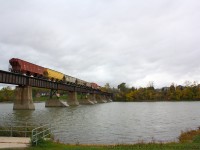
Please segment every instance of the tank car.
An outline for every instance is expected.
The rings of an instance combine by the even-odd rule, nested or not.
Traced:
[[[42,67],[32,63],[16,58],[13,58],[9,60],[9,62],[11,66],[10,71],[13,72],[18,73],[25,74],[29,76],[39,77],[43,77],[44,75],[44,71],[45,73],[46,68]]]

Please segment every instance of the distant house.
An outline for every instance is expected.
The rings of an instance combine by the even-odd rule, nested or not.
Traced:
[[[36,98],[41,97],[40,93],[37,93],[36,96]]]
[[[36,95],[36,97],[49,96],[49,92],[38,92]]]
[[[176,90],[177,89],[183,90],[184,88],[184,86],[180,85],[176,86]]]
[[[161,89],[155,89],[156,92],[161,92],[163,90]]]
[[[166,91],[170,90],[170,87],[164,87],[163,86],[162,91]]]

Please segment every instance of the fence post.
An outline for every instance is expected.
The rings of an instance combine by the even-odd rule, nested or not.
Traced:
[[[11,124],[11,131],[10,135],[12,138],[13,134],[12,131],[13,133],[12,129],[13,131],[12,126]]]
[[[51,123],[50,125],[49,131],[50,135],[50,139],[51,137]]]
[[[37,145],[37,139],[38,141],[37,136],[38,138],[37,132],[37,128],[36,131],[36,147]]]
[[[42,134],[42,138],[44,138],[44,133],[45,135],[44,131],[45,132],[43,128],[42,131],[43,129]]]
[[[34,143],[34,137],[33,133],[34,135],[34,131],[33,129],[31,133],[32,133],[31,137],[33,137],[31,139],[33,145]]]
[[[27,123],[26,121],[25,132],[25,138],[27,134]]]

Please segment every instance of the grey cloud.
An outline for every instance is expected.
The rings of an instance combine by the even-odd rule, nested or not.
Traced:
[[[200,32],[200,11],[199,13],[200,3],[198,0],[165,0],[161,1],[157,0],[148,1],[114,0],[101,0],[97,1],[89,0],[82,1],[78,0],[60,0],[56,1],[50,0],[33,0],[25,1],[13,0],[7,1],[0,1],[0,51],[2,51],[0,68],[4,70],[8,69],[8,60],[13,57],[18,57],[43,66],[51,68],[88,81],[93,81],[103,85],[107,82],[114,86],[124,81],[131,86],[146,86],[149,81],[154,81],[156,87],[166,86],[172,82],[176,82],[181,85],[185,80],[191,80],[200,81],[198,76],[200,69],[198,62],[198,57],[200,54],[199,46]]]

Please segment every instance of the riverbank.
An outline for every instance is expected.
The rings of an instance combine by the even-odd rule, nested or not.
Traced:
[[[127,103],[131,103],[134,102],[132,103],[137,102],[200,102],[200,100],[142,100],[128,101],[118,101],[115,100],[111,102],[118,102],[125,103],[123,102]],[[34,98],[33,101],[35,103],[40,103],[45,102],[49,99],[45,97],[46,98]],[[0,104],[7,104],[12,103],[15,101],[0,101]],[[67,99],[62,97],[58,99],[61,100],[67,101]]]
[[[119,101],[115,100],[112,102],[125,102],[129,103],[134,102],[200,102],[200,100],[141,100],[127,101]]]
[[[195,150],[200,149],[200,143],[179,143],[156,144],[154,143],[145,144],[141,143],[142,144],[128,145],[119,145],[107,146],[89,145],[67,145],[55,143],[50,142],[46,142],[36,147],[32,147],[27,149],[28,150],[48,150],[50,149],[55,150],[59,149],[57,150],[132,150],[130,149],[137,150]]]
[[[131,144],[107,145],[81,145],[77,143],[76,145],[68,145],[54,142],[50,141],[43,141],[37,146],[27,148],[27,150],[47,150],[52,149],[67,150],[65,149],[72,150],[132,150],[130,149],[137,150],[195,150],[200,149],[200,127],[199,129],[184,132],[183,131],[179,137],[179,142],[177,143],[174,142],[170,143],[157,143],[153,142],[149,143],[141,143],[130,145]]]

